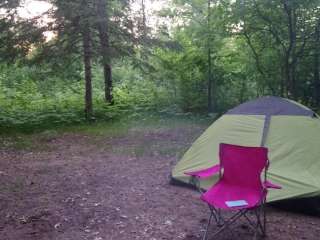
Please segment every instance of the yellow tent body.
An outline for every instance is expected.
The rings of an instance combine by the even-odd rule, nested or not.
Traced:
[[[220,143],[226,143],[247,146],[266,146],[269,150],[269,154],[270,166],[268,172],[268,178],[273,182],[282,186],[282,190],[272,191],[268,194],[268,202],[284,199],[310,197],[320,195],[320,120],[311,110],[297,103],[287,99],[275,97],[264,97],[256,100],[244,103],[229,111],[213,123],[193,144],[174,168],[172,172],[172,178],[180,182],[189,183],[191,179],[184,172],[200,170],[207,168],[219,163],[219,156],[218,151]],[[202,188],[207,189],[217,181],[218,176],[214,176],[206,180],[199,182]]]

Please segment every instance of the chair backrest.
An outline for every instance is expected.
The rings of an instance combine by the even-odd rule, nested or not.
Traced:
[[[227,183],[241,187],[248,188],[261,189],[262,187],[261,174],[264,168],[268,167],[268,149],[264,147],[254,147],[240,146],[228,144],[221,143],[219,155],[220,155],[220,163],[223,168],[223,172],[221,180]]]

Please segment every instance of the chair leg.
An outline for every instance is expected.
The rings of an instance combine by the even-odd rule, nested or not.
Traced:
[[[258,240],[258,230],[255,230],[253,237],[253,240]]]
[[[208,236],[209,227],[211,223],[213,217],[215,218],[217,225],[220,228],[215,232],[213,233],[212,237],[215,236],[227,228],[239,218],[243,216],[246,218],[249,223],[249,227],[250,226],[254,232],[254,234],[253,239],[257,240],[258,236],[265,237],[266,235],[266,213],[265,209],[263,205],[262,205],[254,210],[253,211],[254,215],[256,219],[256,222],[252,220],[247,216],[248,210],[241,210],[228,219],[224,219],[221,215],[220,209],[216,209],[209,206],[210,210],[210,215],[206,228],[203,238],[203,240],[207,240]]]
[[[254,236],[253,239],[257,239],[258,236],[262,237],[263,239],[266,235],[266,231],[265,225],[266,227],[266,222],[265,209],[261,206],[253,210],[255,220],[250,219],[250,217],[245,214],[244,215],[245,219],[248,221],[249,225],[253,231],[254,232]]]
[[[258,230],[260,229],[261,236],[263,239],[266,235],[266,213],[264,204],[263,204],[255,211],[257,211],[256,215],[257,219],[257,231],[259,232]]]
[[[258,213],[257,218],[257,224],[260,229],[261,233],[261,236],[264,237],[266,236],[266,212],[265,208],[264,203],[258,208],[260,209],[257,209]]]
[[[214,232],[212,236],[216,236],[217,235],[227,228],[229,228],[231,224],[233,224],[236,220],[245,215],[246,211],[239,211],[230,218],[226,220],[222,219],[223,221],[223,225],[221,226],[220,227],[216,232]]]
[[[217,212],[218,217],[217,224],[218,227],[222,227],[224,223],[224,219],[222,217],[221,213],[221,209],[218,209]]]
[[[266,224],[267,226],[266,221],[266,210],[264,204],[262,207],[263,220],[263,224],[262,222],[263,226],[262,237],[265,238],[267,234],[266,233]]]
[[[203,240],[207,240],[207,238],[209,227],[210,226],[213,215],[214,214],[212,210],[207,224],[205,232],[203,238]]]
[[[207,206],[209,207],[211,214],[212,212],[215,221],[218,227],[221,227],[223,225],[224,221],[224,220],[221,214],[221,209],[216,209],[213,207],[209,205]]]

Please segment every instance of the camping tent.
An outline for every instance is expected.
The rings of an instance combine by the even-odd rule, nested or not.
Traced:
[[[218,151],[220,143],[226,143],[247,146],[266,146],[269,150],[269,154],[270,166],[268,172],[268,178],[273,182],[282,186],[282,190],[272,191],[268,194],[268,202],[284,199],[319,196],[320,194],[320,120],[314,112],[306,107],[296,102],[284,98],[267,96],[251,101],[242,104],[230,110],[216,121],[197,139],[172,171],[172,180],[189,184],[190,178],[183,172],[205,169],[219,162]],[[202,188],[207,189],[217,181],[218,176],[215,176],[200,182]]]

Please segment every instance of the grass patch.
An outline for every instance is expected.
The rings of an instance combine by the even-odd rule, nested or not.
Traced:
[[[201,115],[163,115],[156,113],[146,113],[134,115],[130,115],[108,121],[104,122],[84,123],[72,126],[65,126],[57,129],[58,132],[62,132],[79,133],[94,136],[98,136],[117,137],[127,135],[131,131],[145,132],[158,130],[162,130],[176,128],[184,128],[191,125],[202,126],[207,126],[211,122],[213,122],[213,119],[207,116]]]
[[[117,155],[121,155],[130,156],[138,158],[150,156],[173,157],[177,156],[176,157],[180,158],[183,154],[185,151],[187,147],[180,144],[172,144],[172,142],[157,142],[151,141],[147,142],[145,141],[141,142],[137,141],[135,145],[126,145],[112,146],[111,151],[113,154]]]
[[[16,136],[12,136],[0,137],[0,149],[8,149],[20,151],[22,150],[29,151],[48,151],[50,148],[50,144],[47,142],[41,141],[41,137],[37,138],[36,136],[24,135],[14,135]]]
[[[34,145],[34,139],[29,135],[13,135],[9,136],[3,136],[0,138],[0,142],[1,146],[0,148],[4,149],[23,150],[32,150]]]
[[[20,150],[37,151],[44,151],[50,149],[51,141],[65,133],[80,134],[91,136],[90,140],[95,144],[100,144],[102,137],[112,138],[115,137],[122,137],[131,134],[137,135],[165,131],[172,129],[199,127],[204,127],[209,125],[214,120],[208,116],[183,114],[184,115],[163,115],[155,113],[143,113],[145,114],[132,115],[104,122],[84,123],[80,123],[75,125],[61,126],[44,130],[36,129],[30,132],[19,129],[16,131],[5,132],[0,135],[0,148]],[[114,147],[112,151],[121,151],[128,154],[134,152],[135,156],[142,156],[150,152],[159,150],[159,154],[168,154],[170,155],[176,152],[176,147],[169,143],[169,146],[162,146],[162,144],[150,142],[146,142],[138,146],[124,146],[128,149],[121,149],[121,147],[117,150],[118,147]]]
[[[124,135],[128,133],[130,122],[124,119],[119,119],[118,121],[114,120],[114,121],[103,122],[91,123],[81,124],[73,126],[69,126],[58,129],[59,132],[61,133],[65,132],[70,133],[78,133],[93,136],[105,136],[114,137]]]
[[[26,150],[27,151],[46,151],[50,149],[50,143],[54,138],[58,137],[59,133],[57,131],[53,130],[47,130],[40,133],[34,134],[25,134],[19,133],[11,134],[7,134],[0,136],[0,149]]]
[[[186,151],[186,147],[179,145],[174,146],[170,145],[166,145],[168,146],[164,146],[158,149],[160,155],[162,156],[166,156],[171,157],[176,156],[178,158],[182,157],[183,153]]]

